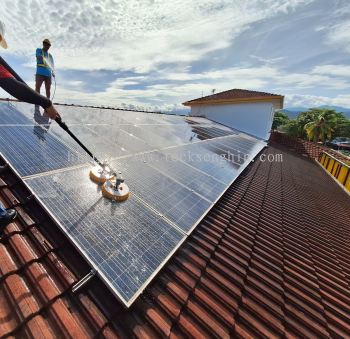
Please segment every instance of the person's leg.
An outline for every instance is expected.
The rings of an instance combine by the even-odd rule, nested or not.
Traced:
[[[50,99],[51,85],[51,77],[45,77],[45,81],[46,95],[48,99]]]
[[[35,87],[36,92],[40,93],[40,91],[43,81],[44,81],[43,76],[36,74],[35,78],[36,82]]]

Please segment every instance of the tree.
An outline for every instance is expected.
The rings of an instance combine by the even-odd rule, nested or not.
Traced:
[[[337,121],[337,125],[335,128],[334,133],[334,137],[350,137],[350,119],[346,118],[344,114],[342,113],[337,113],[338,117]]]
[[[291,119],[293,120],[289,120],[288,123],[280,127],[281,130],[290,136],[296,138],[300,138],[300,128],[297,119]]]
[[[301,112],[296,119],[289,120],[285,125],[281,126],[281,130],[285,132],[289,135],[293,137],[301,138],[306,139],[307,137],[306,130],[305,132],[304,126],[308,123],[314,121],[317,115],[315,111],[314,110],[310,110],[305,112]]]
[[[337,127],[339,118],[339,113],[337,113],[333,110],[327,109],[311,109],[310,112],[313,119],[304,125],[304,129],[306,133],[308,139],[316,142],[320,141],[324,142],[327,139],[331,139],[334,134],[335,128]]]
[[[272,127],[274,130],[283,125],[287,124],[289,120],[288,115],[281,111],[277,111],[274,116]]]
[[[291,136],[316,141],[324,141],[327,139],[332,139],[335,137],[350,137],[350,120],[346,118],[343,113],[339,113],[330,109],[313,108],[305,112],[301,112],[296,119],[290,119],[287,123],[280,126],[279,129]]]

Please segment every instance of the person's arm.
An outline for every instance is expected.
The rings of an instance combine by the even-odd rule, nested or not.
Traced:
[[[49,117],[52,119],[60,118],[60,115],[52,104],[51,100],[41,95],[35,91],[31,89],[17,73],[8,65],[4,59],[0,55],[0,64],[6,68],[13,76],[13,78],[0,78],[0,87],[19,100],[29,103],[42,106]]]
[[[45,109],[49,108],[52,104],[51,100],[41,95],[32,89],[24,83],[21,82],[14,78],[0,78],[0,87],[4,89],[7,93],[21,101],[37,105],[39,105]]]

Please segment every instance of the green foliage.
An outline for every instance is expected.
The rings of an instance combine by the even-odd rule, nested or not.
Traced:
[[[325,110],[320,110],[312,109],[313,116],[313,120],[305,124],[304,127],[308,140],[316,142],[321,141],[323,142],[328,139],[329,140],[331,139],[338,122],[337,113],[333,110],[323,109]]]
[[[289,120],[288,115],[280,111],[279,111],[275,113],[273,122],[272,127],[272,129],[278,129],[278,127],[287,124]]]
[[[334,133],[334,137],[342,136],[346,137],[350,137],[350,119],[347,119],[344,115],[340,114],[342,115],[339,117],[337,126],[335,128]]]
[[[339,136],[350,136],[350,120],[346,118],[343,114],[331,109],[323,109],[313,108],[306,112],[301,112],[296,119],[289,120],[287,123],[282,125],[280,129],[292,137],[296,137],[311,140],[315,142],[329,140]]]
[[[297,119],[292,119],[285,125],[281,126],[280,130],[286,133],[290,136],[295,138],[300,137],[300,127],[297,121]]]

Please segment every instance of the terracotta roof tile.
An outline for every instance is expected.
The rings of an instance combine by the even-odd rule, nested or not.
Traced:
[[[8,227],[0,242],[0,335],[47,337],[65,337],[69,336],[118,338],[193,337],[298,337],[350,337],[350,233],[349,196],[339,188],[327,174],[312,161],[275,146],[264,150],[266,154],[283,153],[283,162],[254,162],[229,189],[130,309],[124,309],[97,277],[76,293],[71,293],[71,286],[88,272],[89,267],[63,235],[55,227],[49,217],[33,199],[26,199],[30,194],[13,173],[7,172],[0,181],[0,199],[8,206],[15,206],[21,216]]]
[[[275,94],[264,92],[240,89],[233,89],[225,91],[206,96],[188,101],[183,104],[185,105],[189,105],[198,103],[203,102],[217,101],[243,99],[251,99],[276,97],[278,99],[283,97],[283,96]]]

